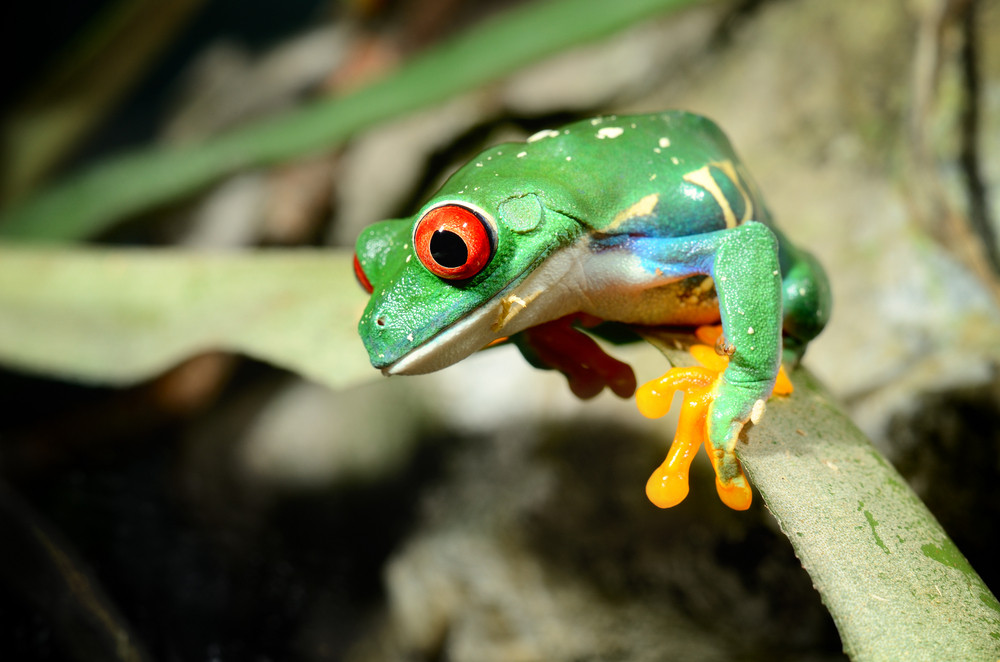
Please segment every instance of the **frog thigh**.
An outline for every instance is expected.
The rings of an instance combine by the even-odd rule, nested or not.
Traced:
[[[818,335],[826,325],[830,314],[832,298],[829,284],[825,272],[819,262],[809,253],[787,245],[782,248],[789,263],[786,268],[782,286],[784,317],[784,331],[786,335],[786,348],[792,350],[798,357],[804,352],[806,344]]]

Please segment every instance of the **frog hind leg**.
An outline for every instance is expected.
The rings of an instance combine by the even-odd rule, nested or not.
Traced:
[[[631,397],[636,387],[636,379],[630,366],[606,354],[592,338],[579,330],[578,326],[591,327],[599,324],[601,320],[585,314],[573,314],[531,327],[511,338],[526,359],[537,368],[558,370],[566,377],[572,392],[581,399],[589,399],[599,394],[605,387],[620,397],[625,398]]]
[[[662,403],[652,406],[651,402],[672,396],[674,390],[684,390],[693,408],[702,407],[701,412],[689,417],[703,432],[703,439],[717,476],[717,489],[723,502],[736,509],[744,509],[750,506],[750,489],[734,451],[740,433],[748,421],[757,421],[763,414],[765,403],[772,393],[779,370],[781,353],[782,299],[777,238],[764,224],[749,221],[736,227],[696,236],[675,238],[637,238],[633,247],[647,262],[657,263],[657,269],[683,275],[707,274],[713,277],[719,301],[724,339],[719,350],[728,357],[725,364],[708,368],[710,377],[701,376],[697,386],[686,390],[682,383],[693,378],[684,373],[676,389],[678,374],[671,370],[662,378],[643,386],[636,398],[642,414],[653,417],[666,413]]]
[[[828,279],[821,265],[810,253],[795,248],[786,242],[782,246],[780,257],[783,275],[782,281],[784,348],[794,362],[800,360],[805,351],[806,345],[821,332],[829,320],[832,298]]]

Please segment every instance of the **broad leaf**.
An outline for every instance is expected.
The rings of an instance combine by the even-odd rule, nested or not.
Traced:
[[[751,428],[736,451],[754,487],[788,537],[837,624],[846,652],[855,660],[944,659],[978,660],[995,659],[1000,649],[1000,604],[910,487],[805,369],[797,368],[791,375],[796,390],[791,396],[771,398],[761,423]],[[692,359],[678,347],[674,334],[643,334],[677,365],[690,364]]]
[[[350,252],[331,250],[271,250],[225,253],[197,253],[175,250],[40,249],[0,246],[0,361],[14,367],[93,383],[127,384],[151,377],[196,353],[213,350],[238,351],[268,361],[335,388],[376,377],[355,329],[366,297],[354,279]]]

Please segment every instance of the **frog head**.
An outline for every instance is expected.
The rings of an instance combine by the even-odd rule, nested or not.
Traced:
[[[373,365],[387,374],[419,374],[444,368],[499,339],[558,315],[562,308],[571,308],[566,271],[575,267],[571,259],[556,260],[546,268],[553,254],[574,241],[583,231],[575,220],[546,206],[539,192],[508,185],[502,194],[485,191],[463,191],[464,195],[441,193],[429,202],[413,218],[385,221],[366,228],[357,241],[355,270],[371,296],[358,328]]]

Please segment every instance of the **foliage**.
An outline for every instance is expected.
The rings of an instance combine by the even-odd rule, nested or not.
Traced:
[[[457,37],[416,58],[383,79],[340,98],[321,99],[290,112],[202,143],[168,148],[156,148],[126,154],[91,167],[0,213],[0,238],[41,241],[79,240],[96,234],[115,221],[200,190],[218,178],[238,170],[333,148],[352,136],[398,115],[437,103],[456,94],[483,85],[543,57],[608,34],[653,15],[693,4],[694,0],[635,0],[609,3],[602,0],[559,0],[531,4],[461,33]],[[536,29],[539,25],[560,25],[556,31]],[[483,44],[503,44],[503,48],[484,48]]]
[[[737,453],[750,479],[793,546],[837,624],[846,651],[857,660],[903,660],[917,650],[924,659],[988,659],[995,649],[1000,625],[1000,604],[910,487],[855,425],[837,407],[818,382],[805,369],[797,368],[791,374],[795,389],[791,396],[772,398],[761,424],[751,427]],[[692,364],[690,356],[676,349],[673,336],[643,334],[677,364]]]
[[[122,250],[91,248],[33,248],[0,246],[0,360],[13,367],[94,383],[121,385],[147,380],[193,354],[215,350],[240,352],[281,366],[333,388],[351,386],[375,377],[354,328],[364,304],[364,293],[354,280],[349,252],[326,250],[283,250],[223,253],[194,253],[181,250]]]

